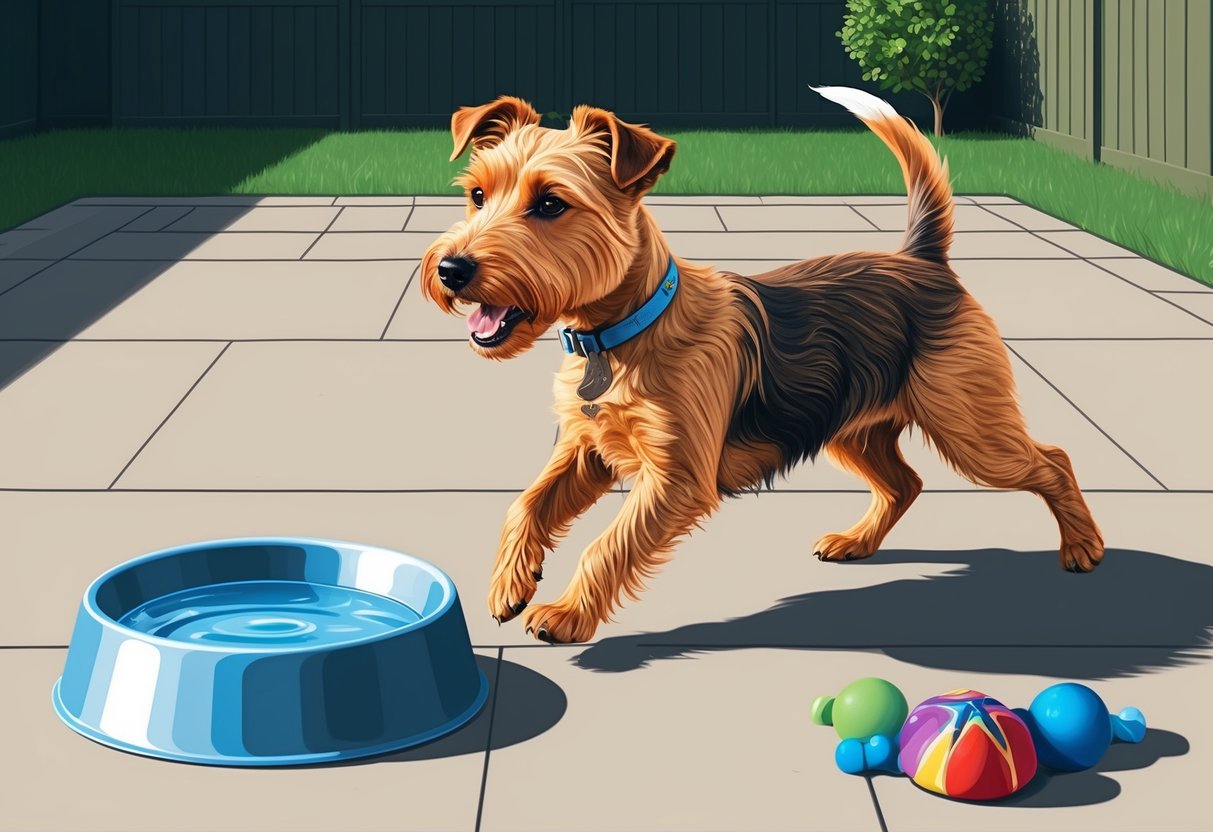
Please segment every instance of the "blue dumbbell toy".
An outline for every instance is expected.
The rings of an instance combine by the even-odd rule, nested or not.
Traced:
[[[902,774],[898,759],[898,747],[895,739],[882,735],[874,735],[865,741],[852,738],[842,740],[836,748],[835,758],[838,769],[848,774],[860,774],[872,771],[882,771],[895,774]]]
[[[1031,733],[1039,762],[1053,769],[1063,771],[1079,771],[1091,768],[1098,763],[1113,740],[1135,743],[1141,742],[1146,732],[1146,720],[1138,708],[1125,708],[1118,714],[1110,714],[1102,699],[1091,689],[1081,684],[1067,682],[1048,687],[1035,697],[1029,709],[1014,709],[1023,718]]]

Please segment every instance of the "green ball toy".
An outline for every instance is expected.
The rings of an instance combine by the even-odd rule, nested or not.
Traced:
[[[820,696],[812,703],[812,719],[817,724],[834,726],[841,739],[866,740],[876,735],[896,738],[908,715],[908,704],[902,692],[893,684],[883,679],[869,677],[857,680],[846,686],[836,697]]]

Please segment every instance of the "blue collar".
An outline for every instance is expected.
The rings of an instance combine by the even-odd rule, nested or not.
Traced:
[[[648,301],[627,318],[608,327],[589,332],[582,332],[566,327],[559,330],[562,347],[566,353],[584,355],[603,352],[614,348],[636,336],[656,321],[669,305],[678,287],[679,273],[673,258],[671,257],[668,269],[658,289]]]

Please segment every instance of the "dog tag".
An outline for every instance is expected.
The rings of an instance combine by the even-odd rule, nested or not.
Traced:
[[[608,358],[602,352],[592,352],[587,354],[587,361],[583,380],[577,391],[580,397],[590,402],[605,393],[609,388],[612,382],[612,374]]]
[[[596,404],[588,404],[581,407],[582,412],[591,419],[594,419],[600,411],[600,405]]]

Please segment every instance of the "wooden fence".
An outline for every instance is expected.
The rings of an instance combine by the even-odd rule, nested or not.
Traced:
[[[1185,190],[1213,195],[1213,70],[1209,56],[1213,41],[1213,17],[1210,0],[994,0],[997,50],[991,58],[989,111],[996,126],[1025,130],[1064,149],[1173,183]]]
[[[851,117],[809,91],[808,84],[865,85],[837,39],[845,0],[221,0],[5,0],[0,15],[0,137],[39,126],[170,124],[309,125],[337,128],[445,126],[453,109],[510,93],[529,99],[542,111],[566,112],[582,101],[614,110],[624,118],[664,127],[853,126]],[[986,81],[954,99],[946,120],[950,129],[984,126],[1025,130],[1077,153],[1158,176],[1190,189],[1213,193],[1213,17],[1210,0],[990,0],[997,29]],[[891,99],[918,123],[930,123],[926,99],[906,92]]]

